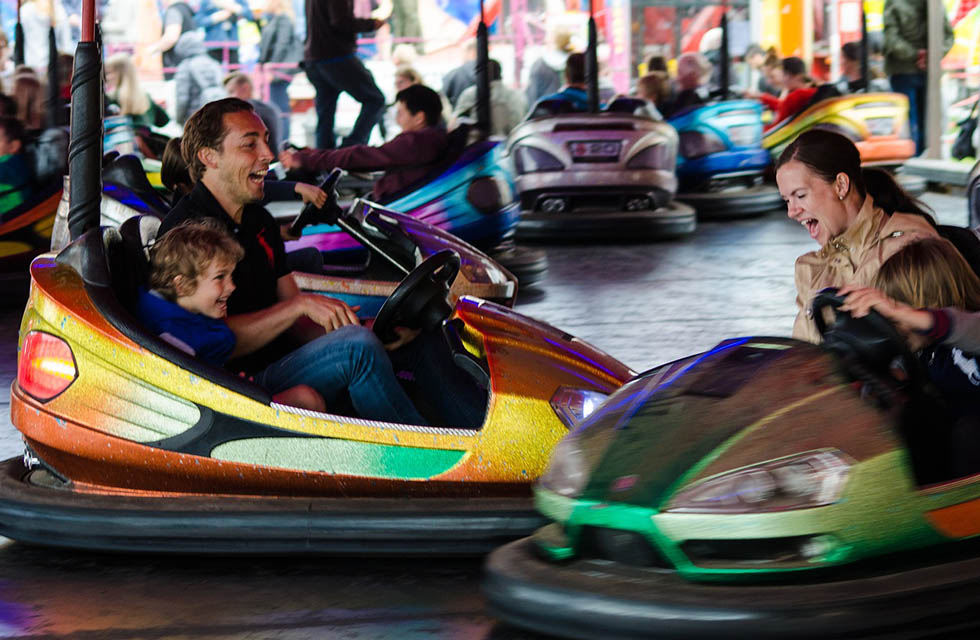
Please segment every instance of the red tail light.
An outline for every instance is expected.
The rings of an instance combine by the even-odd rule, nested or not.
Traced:
[[[50,400],[68,388],[78,376],[73,354],[69,346],[64,340],[45,332],[33,331],[25,335],[18,361],[18,386],[32,397],[42,401]]]

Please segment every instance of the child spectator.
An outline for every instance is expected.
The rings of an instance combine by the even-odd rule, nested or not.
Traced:
[[[396,121],[402,132],[390,141],[378,147],[359,145],[330,150],[308,149],[298,151],[286,150],[279,155],[285,169],[301,168],[313,171],[325,171],[338,167],[352,171],[385,171],[385,175],[375,183],[374,198],[381,199],[395,193],[426,176],[433,165],[444,157],[448,142],[446,130],[442,125],[442,102],[438,93],[423,85],[412,85],[396,94]]]
[[[29,156],[24,153],[27,137],[23,124],[15,118],[3,115],[0,119],[0,215],[7,213],[25,201],[33,193],[34,171]]]
[[[43,125],[44,113],[42,91],[42,84],[39,78],[31,68],[23,66],[19,66],[14,74],[11,94],[16,103],[16,116],[23,124],[26,129],[30,131],[40,130]]]
[[[149,329],[174,346],[214,366],[221,367],[234,355],[245,355],[238,348],[236,336],[226,323],[228,297],[236,289],[231,277],[234,268],[244,255],[244,251],[231,235],[214,222],[196,221],[179,225],[157,240],[150,252],[150,289],[141,288],[138,303],[139,316]],[[323,396],[307,385],[297,385],[273,395],[273,401],[316,411],[325,411]]]
[[[907,245],[883,263],[875,280],[875,288],[844,287],[839,293],[848,296],[842,309],[857,317],[865,316],[871,308],[893,322],[906,339],[910,348],[916,352],[929,378],[947,404],[952,424],[954,446],[951,452],[953,472],[957,476],[980,471],[980,446],[977,417],[980,402],[980,279],[952,243],[942,238],[927,238]]]
[[[121,115],[129,115],[135,125],[163,127],[169,123],[170,119],[164,109],[157,104],[141,86],[137,70],[129,53],[121,52],[111,56],[106,60],[105,71],[108,103],[118,105]]]

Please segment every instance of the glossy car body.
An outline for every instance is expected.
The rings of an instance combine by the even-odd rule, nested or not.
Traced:
[[[655,369],[624,385],[558,446],[536,490],[536,505],[551,522],[527,539],[492,554],[486,588],[492,608],[510,622],[571,637],[717,637],[720,632],[735,637],[835,637],[843,633],[866,637],[885,630],[942,629],[943,618],[972,605],[980,575],[975,548],[965,541],[980,534],[980,476],[925,480],[933,438],[940,443],[938,425],[913,423],[925,436],[918,438],[901,416],[908,400],[879,376],[862,372],[822,347],[783,338],[744,338],[722,342],[712,351]]]
[[[29,278],[29,265],[34,258],[48,249],[57,208],[62,196],[62,189],[55,181],[17,207],[0,215],[0,290],[6,294],[26,294]]]
[[[693,232],[696,222],[693,210],[673,200],[677,187],[676,164],[678,138],[675,130],[664,122],[651,117],[642,100],[625,99],[616,101],[607,109],[595,114],[576,112],[562,100],[542,101],[532,109],[530,117],[512,131],[506,144],[523,213],[518,228],[518,236],[535,239],[604,238],[652,238],[678,236]]]
[[[119,549],[204,550],[218,552],[388,551],[397,552],[483,550],[534,525],[529,483],[543,471],[550,450],[567,431],[559,409],[561,395],[613,391],[633,374],[624,365],[567,334],[498,305],[467,297],[460,299],[442,331],[460,371],[485,388],[486,414],[481,427],[425,426],[385,423],[328,413],[318,413],[274,403],[266,391],[228,371],[208,366],[145,331],[127,306],[127,246],[115,228],[92,229],[57,255],[48,253],[33,262],[31,295],[21,324],[19,375],[11,390],[11,419],[36,461],[33,472],[17,461],[5,462],[0,498],[0,532],[8,537],[56,545]],[[65,525],[66,512],[75,513],[75,522]]]
[[[691,108],[674,115],[667,121],[677,130],[679,137],[677,175],[679,182],[677,198],[695,208],[701,217],[715,218],[752,215],[779,208],[783,203],[777,189],[772,184],[763,184],[765,173],[771,165],[770,153],[762,147],[762,107],[758,102],[747,100],[729,100]]]

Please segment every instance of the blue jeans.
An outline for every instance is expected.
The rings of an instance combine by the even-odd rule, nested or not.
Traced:
[[[385,107],[385,97],[375,83],[372,74],[356,56],[352,55],[346,57],[304,62],[304,68],[308,78],[317,91],[314,102],[318,120],[316,130],[316,147],[322,149],[333,149],[336,145],[334,123],[338,98],[341,92],[346,92],[361,104],[361,110],[349,135],[344,139],[342,146],[367,143],[372,129],[379,120]]]
[[[288,142],[290,135],[290,124],[291,108],[288,93],[288,88],[291,81],[285,80],[277,79],[270,82],[269,87],[269,95],[271,102],[279,108],[282,114],[282,120],[280,128],[281,134],[280,138],[281,142]],[[274,150],[277,155],[280,149]]]
[[[298,348],[256,375],[254,380],[273,394],[299,384],[309,384],[324,397],[328,407],[335,403],[340,393],[346,390],[359,417],[390,422],[414,424],[427,424],[414,406],[395,376],[392,364],[383,346],[373,332],[363,326],[351,325],[330,332]]]
[[[925,74],[913,73],[915,74],[895,74],[890,77],[890,83],[893,91],[907,95],[909,102],[909,121],[911,137],[915,143],[916,155],[920,155],[924,148],[925,122],[926,80]]]

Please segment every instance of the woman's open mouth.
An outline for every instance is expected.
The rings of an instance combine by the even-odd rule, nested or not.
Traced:
[[[819,223],[817,219],[813,218],[809,218],[801,221],[801,224],[806,227],[808,231],[811,238],[816,239],[819,232]]]

